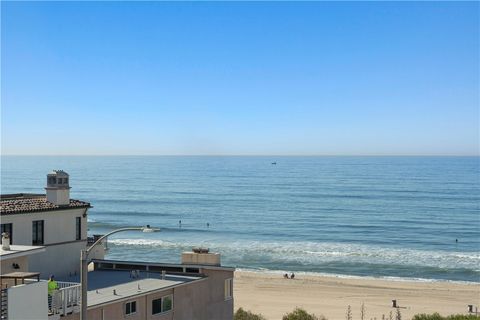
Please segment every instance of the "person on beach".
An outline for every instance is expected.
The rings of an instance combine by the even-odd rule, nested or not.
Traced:
[[[285,273],[284,276],[285,279],[289,279],[289,277],[287,273]]]
[[[295,275],[292,271],[290,278],[290,279],[294,279]]]

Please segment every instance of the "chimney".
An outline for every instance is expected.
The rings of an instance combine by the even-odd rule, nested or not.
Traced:
[[[2,250],[6,251],[10,250],[10,239],[9,234],[8,232],[4,232],[3,234],[2,232],[2,239],[1,243],[2,247]]]
[[[54,170],[47,175],[47,188],[46,186],[47,201],[55,205],[62,206],[70,204],[70,198],[69,175],[65,171],[61,170]]]

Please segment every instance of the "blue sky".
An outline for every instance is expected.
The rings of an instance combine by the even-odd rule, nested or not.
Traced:
[[[2,154],[115,154],[296,155],[479,155],[479,2],[404,2],[196,2],[2,2],[1,25],[1,126]]]

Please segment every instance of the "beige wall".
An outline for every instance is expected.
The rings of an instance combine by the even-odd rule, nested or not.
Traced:
[[[73,209],[21,214],[6,215],[2,216],[1,223],[13,223],[13,245],[32,245],[32,221],[40,220],[44,220],[44,244],[46,248],[45,252],[39,253],[31,256],[29,262],[30,271],[35,272],[40,272],[42,278],[47,278],[50,274],[54,274],[58,277],[63,277],[72,274],[79,273],[80,265],[80,250],[86,247],[87,229],[87,218],[82,217],[87,208],[81,208],[77,209]],[[76,241],[76,217],[81,217],[82,225],[82,230],[81,241]]]

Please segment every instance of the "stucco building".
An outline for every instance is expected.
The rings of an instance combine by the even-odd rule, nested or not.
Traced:
[[[80,267],[79,263],[80,251],[87,247],[87,212],[90,207],[90,203],[70,198],[69,175],[65,172],[58,169],[48,174],[47,181],[46,194],[19,194],[1,195],[0,203],[1,211],[1,233],[8,232],[10,236],[10,241],[12,245],[45,246],[45,251],[30,258],[29,263],[30,268],[41,273],[41,277],[48,277],[49,273],[58,276],[65,276],[78,273]]]

